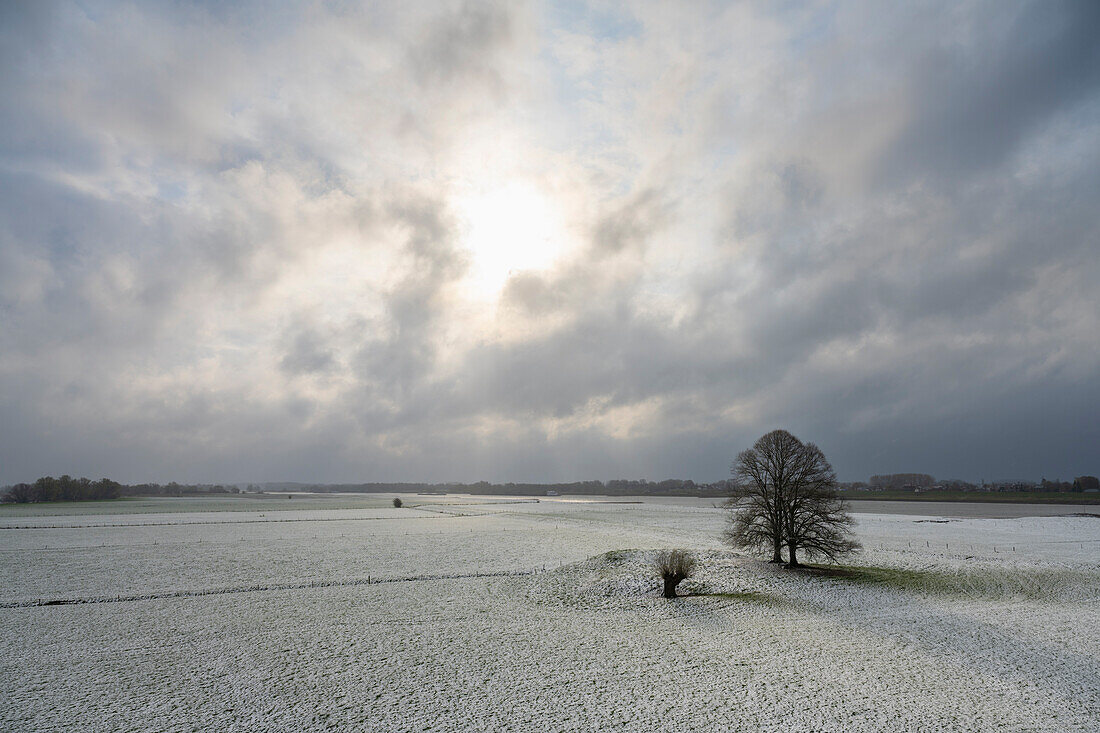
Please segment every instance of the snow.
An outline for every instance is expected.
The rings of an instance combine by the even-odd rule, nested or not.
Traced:
[[[0,730],[174,731],[397,730],[851,730],[1096,731],[1100,720],[1100,520],[1088,517],[958,518],[859,513],[858,533],[866,549],[850,563],[910,572],[897,584],[795,574],[731,551],[722,544],[723,511],[696,499],[614,503],[554,497],[532,502],[406,495],[402,510],[342,496],[338,507],[231,512],[200,499],[140,514],[0,515],[0,675]],[[657,548],[682,547],[698,552],[702,571],[679,588],[690,596],[665,601],[649,566]]]

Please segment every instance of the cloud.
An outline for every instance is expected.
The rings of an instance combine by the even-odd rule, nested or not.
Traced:
[[[593,251],[597,254],[616,254],[627,248],[643,246],[648,238],[657,230],[667,215],[667,206],[660,201],[660,194],[654,189],[648,188],[634,194],[625,202],[604,214],[597,223],[592,237],[593,243]]]
[[[761,4],[679,7],[643,2],[625,8],[472,2],[301,7],[39,3],[6,7],[1,27],[0,164],[0,483],[68,472],[135,480],[545,480],[629,477],[721,479],[736,451],[778,425],[822,446],[845,479],[904,469],[968,478],[1094,473],[1095,399],[1100,378],[1097,203],[1100,197],[1100,72],[1095,42],[1099,16],[1091,3],[951,3],[920,10],[856,2],[795,8]],[[522,191],[554,215],[555,248],[526,269],[503,262],[499,284],[477,280],[469,192]],[[490,256],[545,245],[517,223]]]
[[[1100,29],[1100,8],[1094,3],[1069,0],[1051,3],[1033,3],[1006,9],[1005,18],[996,18],[980,33],[953,43],[946,41],[924,51],[915,59],[908,95],[913,110],[880,162],[880,171],[895,178],[926,174],[954,180],[976,171],[995,169],[1044,121],[1095,94],[1100,80],[1100,53],[1094,40]]]
[[[425,85],[446,85],[462,78],[473,79],[497,88],[503,85],[502,51],[514,41],[515,34],[514,21],[507,8],[501,4],[468,2],[453,10],[445,12],[429,24],[422,42],[410,49],[411,66],[418,80]]]
[[[285,354],[279,361],[280,366],[283,370],[292,375],[309,374],[326,371],[332,368],[335,362],[334,355],[327,345],[326,339],[316,331],[303,327],[299,327],[288,334],[290,341]]]

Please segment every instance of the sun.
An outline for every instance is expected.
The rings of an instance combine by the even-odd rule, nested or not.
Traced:
[[[473,292],[481,297],[492,298],[498,296],[509,276],[520,271],[548,268],[563,254],[568,240],[561,214],[553,201],[536,184],[516,180],[499,185],[473,189],[457,198],[456,207],[462,226],[464,244],[471,258],[467,282]]]

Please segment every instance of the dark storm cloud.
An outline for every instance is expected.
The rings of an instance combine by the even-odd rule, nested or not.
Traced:
[[[881,170],[896,178],[908,179],[914,175],[931,174],[947,179],[997,167],[1028,135],[1049,118],[1089,97],[1094,98],[1100,81],[1100,46],[1096,42],[1100,29],[1100,4],[1087,0],[1062,0],[1002,5],[996,9],[1012,20],[1005,27],[995,17],[971,44],[943,43],[918,55],[908,87],[914,111],[881,163]]]
[[[735,453],[768,429],[781,426],[821,445],[845,479],[905,469],[968,478],[1096,473],[1100,300],[1100,79],[1096,3],[963,3],[918,10],[849,2],[826,12],[744,4],[699,11],[638,3],[608,26],[632,28],[624,35],[523,5],[464,2],[428,7],[376,4],[361,10],[323,4],[281,13],[184,5],[8,4],[0,32],[0,448],[0,483],[65,472],[137,480],[563,480],[622,477],[720,479]],[[552,194],[573,245],[542,268],[513,271],[498,291],[469,293],[481,253],[469,251],[462,186],[507,186],[517,170]],[[527,241],[494,242],[503,258]]]

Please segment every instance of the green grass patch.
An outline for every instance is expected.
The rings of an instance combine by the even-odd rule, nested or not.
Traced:
[[[680,594],[684,597],[704,597],[774,606],[783,603],[783,599],[773,595],[765,593],[753,591],[738,591],[736,592],[697,592]]]
[[[1041,569],[974,567],[965,567],[957,569],[905,569],[864,566],[805,565],[802,572],[811,576],[844,581],[857,584],[892,588],[904,591],[936,595],[987,599],[1022,598],[1033,600],[1049,600],[1061,598],[1092,597],[1100,590],[1100,573],[1068,569]]]
[[[933,570],[922,570],[887,568],[871,566],[848,566],[806,565],[806,571],[810,574],[820,577],[838,578],[855,583],[886,586],[907,590],[937,593],[947,593],[957,589],[957,573]]]

